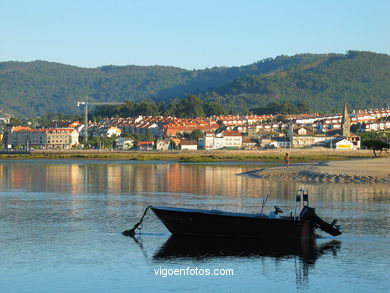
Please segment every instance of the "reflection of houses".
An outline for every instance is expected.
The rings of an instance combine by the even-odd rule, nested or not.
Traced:
[[[197,148],[198,142],[195,140],[181,140],[180,145],[180,149],[183,150],[197,150]]]
[[[154,144],[154,142],[152,141],[140,141],[139,143],[138,141],[137,148],[139,150],[146,151],[153,150]]]
[[[122,172],[123,168],[118,168],[118,166],[112,165],[108,165],[107,168],[107,178],[106,176],[107,184],[107,190],[111,193],[118,194],[121,192]],[[110,204],[108,201],[108,205]]]

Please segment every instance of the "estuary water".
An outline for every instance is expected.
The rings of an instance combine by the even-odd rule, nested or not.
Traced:
[[[301,183],[294,181],[282,181],[256,178],[251,172],[269,166],[264,163],[183,164],[177,163],[114,161],[59,161],[36,160],[32,161],[0,161],[0,292],[221,292],[390,292],[390,184]],[[132,227],[139,220],[146,206],[151,204],[193,208],[218,209],[237,212],[259,213],[263,198],[269,196],[263,211],[269,213],[275,204],[287,213],[294,212],[296,191],[302,188],[309,191],[310,205],[316,208],[319,215],[328,221],[336,217],[343,230],[342,236],[332,237],[321,232],[322,237],[313,242],[296,244],[287,242],[255,244],[249,242],[233,243],[174,239],[152,212],[146,215],[140,235],[135,240],[122,236],[121,232]]]

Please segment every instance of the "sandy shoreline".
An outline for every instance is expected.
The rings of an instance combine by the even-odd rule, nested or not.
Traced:
[[[343,182],[366,183],[386,182],[390,183],[390,158],[386,157],[387,158],[364,159],[360,159],[344,161],[337,161],[301,164],[294,164],[287,169],[285,166],[259,170],[251,175],[261,178],[290,179],[312,182]]]

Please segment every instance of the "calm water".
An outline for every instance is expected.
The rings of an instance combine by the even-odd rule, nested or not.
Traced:
[[[304,291],[327,292],[390,292],[390,184],[351,184],[329,183],[304,184],[295,182],[259,179],[244,173],[265,167],[259,164],[191,164],[67,161],[7,161],[0,164],[0,292],[287,292]],[[260,247],[248,243],[236,245],[232,243],[205,243],[201,241],[180,241],[170,238],[170,234],[151,212],[146,216],[142,232],[137,242],[121,235],[122,231],[131,227],[137,222],[148,204],[215,209],[244,212],[259,212],[263,196],[270,194],[265,210],[269,212],[275,204],[287,212],[294,210],[295,193],[300,188],[309,189],[311,205],[316,207],[319,215],[329,221],[337,217],[345,233],[335,238],[325,236],[313,243],[294,246],[289,243],[270,243]],[[187,269],[233,269],[234,276],[156,276],[155,270]]]

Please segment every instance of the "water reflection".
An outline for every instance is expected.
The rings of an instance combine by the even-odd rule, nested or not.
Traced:
[[[191,237],[171,236],[152,257],[155,259],[188,258],[200,258],[219,257],[234,256],[241,257],[245,256],[256,257],[271,257],[280,258],[292,256],[300,256],[305,263],[314,263],[321,254],[330,249],[334,254],[340,248],[341,242],[336,240],[330,241],[317,245],[316,240],[312,239],[299,241],[284,240],[284,241],[263,240],[243,239]]]
[[[389,184],[383,183],[370,184],[306,183],[284,180],[272,180],[255,178],[250,174],[265,166],[260,164],[213,164],[143,163],[107,161],[103,162],[89,161],[64,161],[60,162],[36,161],[8,161],[0,163],[0,185],[2,191],[15,190],[73,195],[69,203],[74,214],[82,214],[83,199],[78,196],[85,194],[100,194],[109,195],[106,202],[107,206],[138,206],[142,209],[149,204],[167,205],[213,209],[213,208],[239,212],[259,212],[261,204],[260,198],[270,194],[269,206],[278,205],[289,213],[293,210],[295,193],[301,188],[309,190],[310,203],[319,209],[319,214],[327,218],[338,218],[345,231],[357,230],[364,231],[363,227],[369,226],[379,236],[388,234],[387,228],[390,224],[390,219],[387,215],[390,209]],[[360,216],[363,210],[369,210],[377,216],[364,219]],[[132,196],[122,201],[114,195],[124,195]],[[353,225],[344,225],[343,222],[353,223]],[[380,205],[379,211],[375,203]]]
[[[307,184],[291,181],[259,179],[244,174],[265,166],[257,164],[206,164],[202,165],[154,163],[78,161],[0,161],[0,270],[1,274],[0,287],[9,292],[28,292],[33,282],[37,292],[51,292],[60,286],[63,292],[77,292],[83,284],[86,291],[112,291],[115,286],[122,284],[118,292],[137,291],[159,291],[182,292],[183,290],[201,292],[254,291],[293,291],[294,286],[312,291],[370,292],[375,291],[389,292],[388,266],[389,262],[390,191],[389,184],[358,184],[324,183]],[[231,247],[231,242],[214,243],[169,239],[166,244],[167,231],[162,223],[152,214],[147,216],[142,231],[154,235],[143,239],[147,262],[139,247],[119,234],[124,230],[133,227],[148,204],[225,210],[249,213],[260,212],[262,196],[270,195],[264,211],[268,212],[277,204],[288,214],[294,209],[296,191],[300,188],[308,189],[311,203],[321,217],[327,220],[338,219],[343,229],[342,246],[336,242],[325,243],[326,239],[318,239],[315,243],[286,245],[279,243],[268,245],[247,242]],[[157,278],[152,271],[160,265],[165,269],[178,265],[234,268],[234,278],[170,278]]]
[[[294,241],[263,241],[248,239],[227,239],[171,236],[152,257],[158,263],[162,263],[173,260],[177,265],[182,261],[185,265],[190,259],[203,260],[217,258],[229,258],[231,262],[236,258],[249,258],[254,262],[258,261],[261,262],[265,259],[270,258],[276,261],[290,259],[294,259],[295,274],[296,284],[300,286],[304,285],[308,285],[310,269],[313,269],[316,261],[321,255],[328,254],[336,255],[342,245],[340,241],[334,240],[318,244],[315,239],[310,240]],[[134,240],[140,244],[141,249],[143,249],[142,244],[136,239]]]
[[[316,195],[326,196],[328,201],[377,201],[389,201],[388,192],[388,184],[362,184],[306,183],[284,180],[267,180],[250,177],[250,172],[264,167],[264,165],[254,164],[239,165],[235,164],[203,164],[199,165],[193,164],[146,164],[106,162],[102,163],[91,162],[49,163],[32,161],[27,163],[19,162],[4,162],[0,164],[0,183],[3,189],[26,189],[30,191],[51,192],[63,192],[72,194],[89,193],[127,194],[164,192],[171,194],[202,194],[210,196],[239,197],[263,197],[268,194],[283,199],[292,200],[297,190],[301,188],[309,190],[311,195]]]

